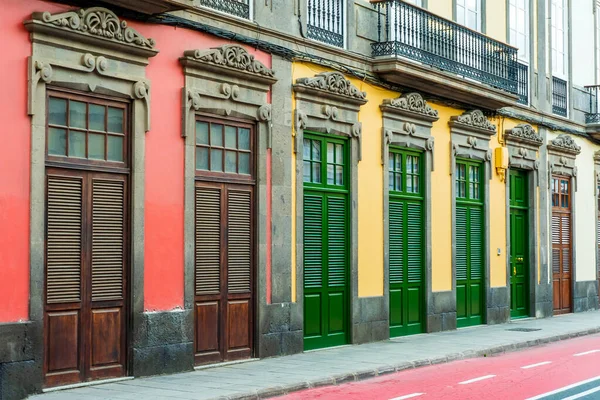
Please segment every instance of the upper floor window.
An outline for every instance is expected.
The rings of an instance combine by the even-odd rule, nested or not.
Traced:
[[[470,162],[457,161],[455,172],[456,194],[457,198],[480,201],[481,197],[481,169],[479,164]]]
[[[125,163],[127,152],[127,104],[118,102],[75,95],[51,92],[48,98],[47,137],[47,154],[49,159],[60,161],[95,164],[99,162],[120,163]]]
[[[566,35],[567,31],[566,26],[566,0],[551,0],[551,55],[552,75],[561,78],[566,78],[567,73],[566,44]]]
[[[250,19],[251,15],[251,11],[252,1],[250,0],[200,0],[200,4],[205,7],[213,9],[245,19]]]
[[[529,14],[530,0],[510,0],[509,5],[509,43],[518,48],[518,58],[523,61],[529,63]]]
[[[481,31],[482,23],[481,0],[456,0],[456,22],[476,31]]]
[[[345,47],[345,1],[341,0],[308,0],[307,5],[307,36],[312,39],[328,44],[339,47]]]
[[[556,208],[570,208],[570,203],[569,199],[570,195],[570,185],[569,178],[553,177],[552,180],[552,206]]]
[[[240,125],[213,120],[196,120],[196,170],[205,175],[235,174],[242,178],[250,178],[253,170],[252,159],[253,143],[251,126]]]
[[[421,190],[420,173],[421,175],[421,158],[420,154],[410,152],[395,150],[391,150],[388,155],[389,177],[389,191],[398,192],[408,194],[420,194]]]
[[[346,168],[347,163],[346,156],[346,141],[342,139],[318,136],[314,136],[306,135],[303,141],[303,181],[307,183],[337,187],[343,187],[347,185]]]
[[[596,48],[596,85],[600,85],[600,1],[597,1],[595,5],[595,22]]]

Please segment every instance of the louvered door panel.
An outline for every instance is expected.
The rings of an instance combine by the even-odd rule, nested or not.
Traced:
[[[328,243],[328,287],[345,287],[346,281],[346,267],[347,261],[346,238],[346,225],[347,221],[346,198],[328,197],[327,202],[327,221]]]
[[[228,237],[227,250],[228,260],[227,264],[228,272],[228,293],[246,293],[250,292],[251,280],[251,273],[252,253],[251,210],[252,200],[250,191],[236,191],[228,190],[227,216],[228,222]]]
[[[407,203],[407,266],[408,282],[412,283],[421,282],[422,276],[423,254],[423,221],[422,203]]]
[[[48,303],[65,303],[81,301],[82,216],[82,189],[83,183],[81,177],[48,176],[47,213],[46,296]]]
[[[390,284],[398,284],[403,283],[404,269],[404,202],[390,200],[389,205],[389,276]]]
[[[472,207],[469,211],[470,227],[469,231],[470,235],[470,278],[473,280],[480,280],[483,276],[483,261],[484,257],[483,250],[483,237],[484,233],[482,215],[482,210],[478,208]]]
[[[552,244],[560,244],[561,242],[561,232],[560,228],[561,220],[560,215],[559,215],[554,212],[552,214]]]
[[[195,214],[195,261],[196,265],[195,278],[195,289],[196,295],[217,294],[220,292],[220,268],[221,262],[220,258],[221,250],[221,189],[216,188],[196,187]]]
[[[456,249],[456,280],[466,280],[468,276],[468,210],[465,206],[456,205],[456,222],[455,233],[456,237],[455,241]]]
[[[323,205],[324,197],[320,195],[307,195],[304,196],[304,286],[307,288],[321,288],[323,284],[323,211]]]
[[[124,242],[125,228],[124,224],[125,214],[125,186],[123,181],[100,180],[94,179],[92,183],[92,301],[119,300],[123,299],[124,281]]]

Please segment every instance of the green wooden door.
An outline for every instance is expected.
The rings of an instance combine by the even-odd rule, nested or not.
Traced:
[[[389,154],[389,274],[390,336],[393,337],[424,332],[424,229],[424,221],[422,189],[422,159],[421,154],[404,150],[392,149]]]
[[[304,163],[304,247],[304,346],[306,350],[340,345],[348,343],[348,309],[349,289],[348,284],[349,250],[349,219],[347,161],[347,141],[326,136],[305,134],[303,155]]]
[[[510,256],[510,278],[511,300],[511,318],[529,317],[529,276],[528,217],[527,175],[523,171],[511,170],[510,175]]]
[[[484,322],[485,296],[484,262],[485,252],[485,231],[483,193],[483,165],[478,162],[457,160],[455,173],[456,195],[455,242],[457,313],[457,326],[462,327],[480,324]]]

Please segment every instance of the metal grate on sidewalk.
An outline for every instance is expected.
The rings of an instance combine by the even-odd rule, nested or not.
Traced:
[[[507,329],[507,331],[524,332],[530,332],[539,331],[542,329],[540,328],[510,328],[512,329]]]

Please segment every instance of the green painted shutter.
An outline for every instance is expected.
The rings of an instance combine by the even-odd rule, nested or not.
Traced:
[[[480,208],[471,207],[469,210],[470,218],[470,225],[469,229],[470,237],[470,280],[480,280],[483,276],[483,236],[484,232],[483,228],[482,211]]]
[[[423,254],[423,221],[422,203],[407,203],[407,268],[408,282],[413,283],[421,282],[422,276]]]
[[[346,237],[347,212],[346,207],[346,199],[342,197],[334,197],[328,196],[327,203],[328,259],[328,287],[345,287],[346,283],[346,266],[347,262]]]
[[[304,284],[305,288],[322,288],[322,283],[323,255],[323,195],[304,195]]]
[[[456,280],[460,281],[468,279],[468,211],[467,207],[457,205],[456,208],[455,234],[456,238]]]
[[[404,202],[401,202],[390,200],[389,207],[389,278],[390,284],[399,284],[403,283],[404,248]]]

